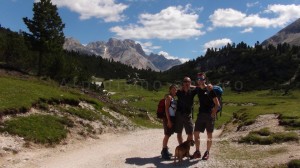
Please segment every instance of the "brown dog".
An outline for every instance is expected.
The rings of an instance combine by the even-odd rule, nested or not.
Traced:
[[[191,157],[189,152],[190,150],[190,146],[194,146],[195,143],[194,140],[188,140],[178,146],[176,147],[175,152],[174,162],[176,165],[176,160],[177,158],[180,163],[184,157]]]

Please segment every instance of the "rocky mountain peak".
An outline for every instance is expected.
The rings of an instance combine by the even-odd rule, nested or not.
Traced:
[[[157,71],[161,70],[162,71],[166,70],[175,65],[181,64],[180,60],[171,60],[167,59],[163,56],[158,55],[154,54],[150,54],[153,56],[148,56],[144,51],[141,45],[133,40],[128,39],[122,40],[114,38],[110,38],[107,42],[99,41],[90,43],[85,46],[78,41],[72,38],[68,39],[67,38],[64,46],[64,49],[71,51],[71,50],[80,52],[85,54],[92,55],[100,56],[107,59],[112,59],[119,62],[135,67],[139,69],[151,69]]]
[[[266,40],[262,42],[262,45],[266,46],[270,44],[277,46],[278,44],[287,43],[291,45],[295,45],[300,46],[300,19],[298,19],[286,27],[281,30],[273,36]]]
[[[279,33],[287,33],[285,34],[290,33],[300,33],[300,18],[298,19],[291,24],[286,27],[278,32]]]

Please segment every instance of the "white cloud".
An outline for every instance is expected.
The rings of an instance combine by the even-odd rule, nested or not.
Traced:
[[[214,48],[212,49],[216,48],[220,48],[228,44],[229,43],[231,44],[232,43],[231,39],[225,38],[221,39],[219,39],[210,41],[204,44],[204,47],[205,51],[204,51],[205,53],[208,48]]]
[[[174,59],[172,60],[177,59],[178,59],[183,63],[184,63],[190,60],[191,59],[185,58],[181,58],[174,56],[172,56],[168,53],[164,51],[161,51],[157,54],[160,55],[161,55],[165,57],[165,58],[171,60],[169,59]]]
[[[277,4],[273,5],[269,5],[266,10],[261,13],[274,14],[275,16],[274,18],[270,18],[262,17],[258,14],[254,14],[246,15],[246,14],[231,8],[223,9],[219,9],[215,10],[213,14],[209,16],[210,21],[212,22],[212,26],[215,27],[262,27],[266,28],[273,27],[281,27],[285,26],[288,22],[292,21],[300,17],[300,5],[290,4],[292,5],[284,5]]]
[[[253,28],[249,27],[251,28],[247,28],[241,31],[240,33],[249,33],[253,32]]]
[[[115,0],[63,0],[52,0],[52,3],[58,6],[59,7],[65,7],[71,10],[72,11],[80,14],[80,19],[82,20],[89,19],[94,17],[103,19],[106,22],[116,22],[124,20],[125,16],[122,14],[125,9],[129,7],[128,6],[124,4],[120,3],[115,3]],[[34,1],[38,1],[40,0],[36,0]]]
[[[213,31],[214,29],[214,27],[208,27],[207,30],[209,32]]]
[[[248,8],[253,7],[259,5],[259,1],[258,1],[251,3],[247,3],[246,5]]]
[[[145,53],[150,54],[148,53],[153,53],[153,51],[161,48],[161,46],[154,46],[151,42],[147,42],[143,43],[138,41],[135,42],[138,43],[142,46],[142,47]]]
[[[110,28],[110,31],[115,33],[118,38],[127,39],[125,38],[134,39],[154,39],[154,38],[167,40],[178,39],[185,39],[193,37],[201,36],[205,33],[200,30],[203,26],[203,25],[197,22],[199,16],[193,12],[191,12],[191,5],[186,5],[185,7],[179,6],[172,6],[162,10],[159,13],[153,14],[146,13],[139,15],[139,19],[138,24],[132,24],[122,27],[118,26]]]

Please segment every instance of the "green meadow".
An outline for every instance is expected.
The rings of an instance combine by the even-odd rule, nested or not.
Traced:
[[[216,127],[218,128],[235,118],[240,125],[240,126],[252,124],[258,115],[267,114],[280,114],[281,123],[291,129],[300,129],[300,90],[291,90],[289,94],[283,95],[284,91],[269,91],[271,90],[258,91],[244,92],[238,93],[225,88],[223,95],[223,106],[222,117],[219,113],[216,122]],[[116,93],[110,96],[112,99],[120,101],[126,100],[130,106],[141,108],[146,110],[155,117],[157,105],[160,99],[164,97],[164,95],[168,93],[168,86],[164,86],[157,91],[149,91],[137,85],[126,84],[126,80],[114,80],[104,82],[105,89],[111,92],[115,92]],[[195,102],[194,111],[194,119],[196,119],[199,106],[198,105],[198,97],[193,98]]]
[[[50,81],[39,80],[35,78],[21,78],[6,76],[0,76],[0,116],[21,113],[28,111],[33,106],[42,109],[47,110],[49,104],[54,104],[65,103],[70,104],[74,107],[64,111],[64,112],[90,121],[99,120],[101,115],[111,116],[102,110],[103,105],[113,110],[126,116],[138,125],[153,128],[160,128],[161,125],[149,120],[148,114],[156,119],[156,111],[159,100],[163,98],[168,92],[168,86],[163,86],[159,89],[155,91],[150,91],[138,85],[126,84],[126,80],[119,80],[105,81],[104,86],[107,91],[110,92],[109,97],[115,102],[105,104],[96,99],[90,97],[79,92],[78,90],[66,87],[60,87],[57,83]],[[222,116],[218,116],[218,120],[216,120],[216,127],[218,128],[234,119],[236,123],[240,126],[252,124],[258,115],[265,114],[279,114],[280,123],[288,129],[300,129],[300,99],[300,90],[292,90],[285,96],[282,91],[257,91],[236,93],[225,88],[223,98],[223,107]],[[29,140],[41,143],[56,143],[66,137],[68,127],[73,125],[71,120],[64,115],[62,117],[47,113],[43,114],[26,117],[17,117],[11,120],[0,123],[0,131],[5,131],[22,136]],[[96,113],[91,111],[75,108],[81,100],[91,103],[100,113]],[[198,109],[198,98],[195,97],[194,116],[195,121]],[[53,129],[48,129],[51,124]]]

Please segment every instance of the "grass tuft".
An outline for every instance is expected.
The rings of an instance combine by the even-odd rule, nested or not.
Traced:
[[[101,115],[99,114],[101,113],[96,113],[96,112],[84,109],[71,107],[65,111],[73,115],[75,115],[83,119],[85,119],[91,121],[99,120]]]
[[[35,142],[35,143],[48,144],[53,144],[58,143],[67,136],[67,131],[65,128],[64,124],[69,123],[66,118],[56,117],[58,116],[46,115],[33,115],[29,116],[23,117],[18,117],[4,122],[3,127],[1,131],[6,131],[11,134],[17,135],[25,138],[25,140],[29,140]]]
[[[267,136],[271,135],[271,130],[270,132],[269,128],[263,128],[257,131],[252,132],[261,136]]]
[[[275,143],[281,143],[291,141],[298,141],[299,139],[298,134],[294,132],[285,132],[273,133],[268,130],[270,129],[264,128],[258,131],[253,131],[251,132],[246,136],[240,139],[239,142],[240,143],[258,144],[263,145],[269,145]]]
[[[291,160],[288,164],[288,168],[299,168],[300,166],[300,159],[293,159],[295,160]]]

